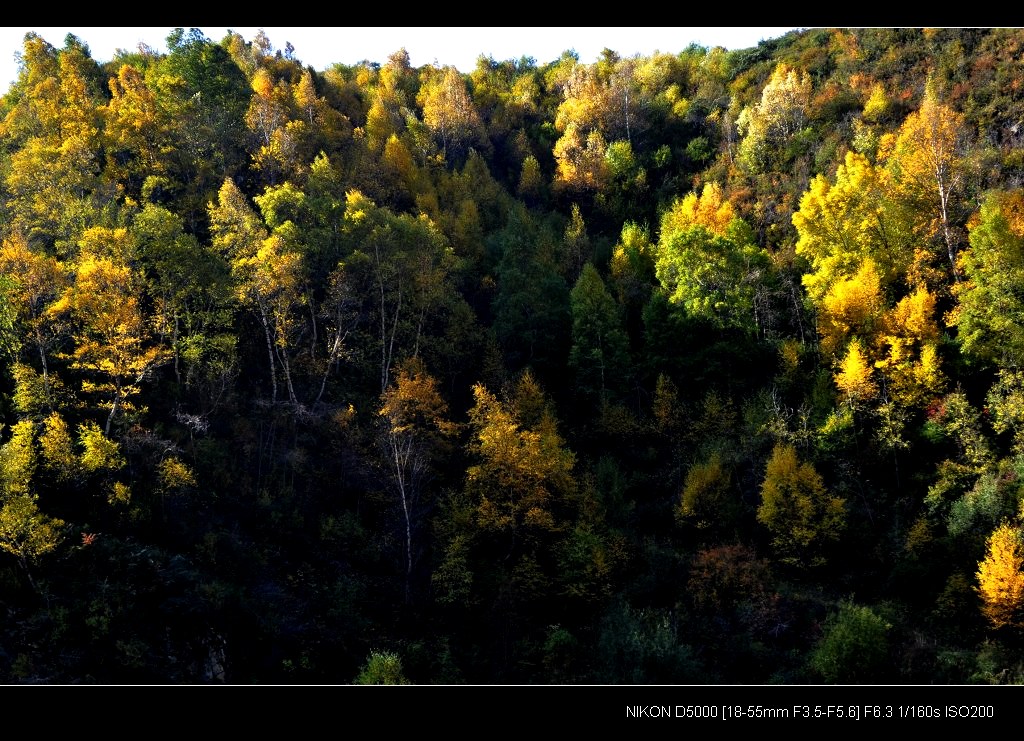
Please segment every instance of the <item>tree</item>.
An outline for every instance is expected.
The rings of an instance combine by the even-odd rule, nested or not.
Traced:
[[[36,561],[39,557],[56,549],[63,540],[61,531],[65,524],[62,520],[50,517],[39,510],[34,497],[26,496],[15,496],[7,499],[0,506],[0,549],[15,556],[35,588],[35,583],[28,569],[30,563]]]
[[[606,184],[609,176],[607,161],[605,157],[607,146],[606,141],[599,131],[595,129],[584,135],[576,124],[572,122],[555,145],[553,152],[556,160],[555,188],[575,192],[600,192]]]
[[[859,407],[876,397],[878,393],[877,385],[872,378],[872,370],[866,358],[860,341],[855,339],[848,345],[846,357],[841,363],[835,379],[835,383],[849,405],[854,408]]]
[[[252,77],[251,86],[253,93],[245,120],[256,141],[252,158],[256,168],[263,172],[268,184],[274,184],[298,172],[303,161],[305,152],[300,153],[300,143],[309,136],[310,125],[305,118],[290,119],[294,102],[293,86],[285,79],[275,81],[273,72],[265,66],[259,66]],[[307,88],[305,101],[308,113],[310,108],[315,106],[315,100],[309,101]]]
[[[105,125],[103,131],[107,159],[105,175],[125,185],[133,196],[140,195],[146,178],[167,176],[167,152],[172,149],[171,127],[167,125],[165,113],[159,105],[156,93],[147,85],[143,72],[129,64],[122,64],[116,75],[108,80],[112,98],[103,110]]]
[[[793,564],[812,565],[823,563],[821,549],[827,542],[837,540],[846,523],[845,500],[828,493],[821,477],[810,463],[800,461],[794,446],[778,443],[767,463],[764,479],[761,486],[761,503],[757,511],[757,520],[767,527],[773,536],[772,542],[782,561]]]
[[[957,278],[957,254],[959,241],[955,229],[961,207],[957,202],[958,196],[962,197],[966,178],[970,170],[968,130],[963,116],[938,101],[933,82],[929,80],[921,107],[909,115],[900,128],[891,150],[887,152],[886,167],[894,180],[894,187],[921,211],[932,215],[932,223],[926,226],[927,233],[940,237],[945,246],[952,274]]]
[[[16,310],[11,299],[14,288],[14,282],[5,275],[0,275],[0,359],[7,359],[16,355],[20,345],[18,334],[15,328],[16,316]]]
[[[447,419],[447,405],[438,392],[436,380],[428,374],[419,358],[412,358],[400,367],[392,385],[382,394],[378,414],[381,420],[380,443],[383,448],[392,484],[400,503],[404,525],[405,568],[404,573],[406,603],[410,602],[414,561],[413,540],[422,518],[423,511],[429,503],[423,501],[434,466],[434,462],[444,451],[446,438],[456,430]]]
[[[355,295],[364,297],[367,321],[373,323],[379,350],[379,377],[381,393],[389,387],[394,364],[404,357],[419,355],[424,342],[427,324],[440,309],[446,297],[451,253],[444,235],[428,216],[395,215],[390,209],[379,206],[359,191],[350,191],[347,195],[342,227],[343,239],[352,249],[343,261],[346,278],[358,285]]]
[[[760,102],[743,110],[737,122],[742,138],[736,159],[750,171],[755,173],[764,172],[777,162],[786,161],[782,155],[791,139],[804,127],[811,96],[811,80],[807,72],[793,68],[782,62],[774,69],[771,77],[763,88]]]
[[[20,421],[13,426],[11,437],[0,449],[0,501],[11,498],[24,498],[34,496],[31,482],[38,465],[38,458],[35,446],[35,423],[28,419]]]
[[[723,463],[721,454],[715,451],[706,462],[698,462],[691,466],[687,473],[676,510],[676,517],[680,522],[691,523],[698,529],[712,532],[716,535],[726,532],[733,523],[738,509],[737,504],[731,496],[731,474]]]
[[[42,513],[37,504],[38,496],[32,482],[38,466],[38,458],[35,446],[35,423],[30,420],[22,420],[14,425],[11,438],[0,449],[0,549],[14,555],[24,570],[32,586],[37,587],[28,566],[41,556],[56,549],[63,539],[61,531],[65,523]]]
[[[206,38],[200,30],[176,28],[166,37],[168,54],[161,58],[151,77],[160,104],[172,129],[175,145],[168,154],[171,159],[172,168],[184,191],[176,200],[183,218],[191,229],[202,222],[211,192],[227,177],[231,177],[250,159],[245,147],[245,116],[254,92],[246,76],[225,47]]]
[[[867,257],[850,277],[837,277],[823,297],[818,307],[818,328],[822,353],[827,357],[833,357],[851,338],[860,338],[870,343],[879,329],[884,305],[879,274],[873,259]]]
[[[506,536],[512,546],[530,532],[553,531],[560,527],[558,513],[565,505],[565,497],[573,491],[575,483],[571,474],[575,461],[575,455],[565,448],[553,417],[546,409],[534,424],[524,425],[510,409],[480,384],[473,387],[475,405],[470,411],[470,424],[473,434],[470,449],[477,461],[467,469],[466,488],[476,505],[477,522],[484,531]],[[525,375],[521,385],[533,380]]]
[[[810,664],[828,683],[861,683],[878,682],[888,667],[889,632],[892,626],[869,607],[848,602],[843,602],[836,613],[831,614],[826,622],[825,634],[811,655]]]
[[[571,328],[569,291],[555,261],[552,235],[545,233],[525,209],[517,207],[511,211],[504,227],[492,236],[492,244],[500,257],[496,270],[498,289],[493,301],[494,329],[511,369],[517,371],[528,365],[541,373],[565,363],[564,351]]]
[[[699,199],[691,195],[679,201],[663,216],[655,263],[656,277],[667,293],[670,302],[683,308],[687,315],[705,319],[719,326],[738,328],[753,332],[758,326],[754,303],[755,289],[768,267],[767,254],[755,245],[754,236],[748,225],[738,217],[723,223],[732,213],[732,207],[720,198],[720,190],[707,186]]]
[[[466,90],[465,82],[456,68],[448,66],[434,74],[421,86],[418,96],[423,112],[423,121],[441,145],[442,155],[445,159],[461,156],[470,145],[487,143],[487,137],[475,105]]]
[[[283,247],[280,240],[271,236],[266,227],[232,179],[226,179],[220,189],[217,204],[210,203],[210,225],[213,247],[230,262],[232,275],[240,299],[255,309],[263,329],[271,377],[272,403],[276,403],[278,391],[277,358],[286,339],[279,336],[272,305],[276,298],[281,318],[286,323],[288,316],[288,303],[294,299],[294,270],[298,267],[295,255]],[[275,272],[287,279],[284,284],[277,284]],[[289,399],[296,401],[293,388],[289,386]]]
[[[574,282],[578,279],[584,264],[592,259],[592,249],[582,214],[578,204],[574,203],[571,210],[571,215],[563,234],[563,266],[568,282]]]
[[[67,284],[64,266],[56,259],[32,250],[23,234],[15,233],[0,245],[0,274],[4,275],[9,285],[5,293],[8,309],[24,328],[40,359],[44,385],[48,383],[49,368],[48,351],[55,343],[59,323],[49,309]]]
[[[629,344],[617,306],[594,266],[588,262],[583,269],[570,295],[573,340],[569,355],[569,366],[576,374],[576,391],[581,397],[603,401],[623,391],[629,370]]]
[[[22,69],[0,130],[7,145],[15,145],[4,171],[8,195],[6,199],[13,225],[31,240],[55,246],[62,251],[71,251],[77,238],[110,193],[104,192],[98,177],[100,166],[100,109],[102,95],[96,82],[97,65],[77,38],[69,34],[65,48],[58,51],[34,34],[27,34],[25,40]]]
[[[83,250],[75,264],[75,279],[52,310],[67,313],[76,321],[75,346],[71,353],[72,366],[88,374],[82,385],[83,391],[99,394],[107,399],[100,405],[109,408],[105,429],[108,436],[118,413],[134,409],[129,400],[140,392],[140,384],[166,357],[166,350],[156,343],[152,333],[153,321],[143,311],[142,279],[138,272],[110,257]],[[115,242],[125,237],[97,226],[89,236],[98,242]]]
[[[881,287],[886,288],[907,276],[916,258],[916,234],[913,228],[912,215],[904,204],[892,197],[885,175],[866,158],[853,152],[848,152],[832,183],[823,175],[816,176],[800,200],[800,208],[791,216],[798,233],[796,253],[809,261],[811,270],[802,277],[810,299],[818,305],[836,281],[855,274],[864,260],[869,257],[874,261]]]
[[[957,302],[947,321],[957,328],[957,341],[969,356],[1010,368],[1024,368],[1024,303],[1018,288],[1024,280],[1024,190],[989,192],[982,205],[978,217],[969,224],[969,248],[959,253],[958,263],[964,279],[953,288]]]
[[[360,672],[352,684],[361,685],[405,685],[410,684],[409,680],[405,677],[401,659],[398,654],[390,651],[373,650],[370,654]]]
[[[531,373],[522,373],[509,400],[502,401],[480,384],[473,386],[474,405],[469,412],[470,439],[466,450],[471,457],[462,491],[448,499],[451,510],[444,519],[444,555],[432,578],[444,601],[451,602],[468,594],[471,585],[477,585],[472,596],[495,610],[494,617],[511,627],[525,606],[550,597],[558,576],[553,571],[560,539],[568,527],[577,486],[573,474],[575,457],[559,434],[552,408]]]
[[[982,601],[981,611],[995,629],[1024,626],[1024,552],[1019,529],[1004,521],[988,537],[986,557],[979,563],[976,574],[977,584],[976,589]]]
[[[147,280],[148,293],[153,303],[161,336],[168,337],[174,360],[175,378],[187,387],[220,387],[235,367],[235,335],[232,326],[236,304],[228,260],[209,246],[201,245],[193,235],[186,233],[181,218],[166,208],[150,203],[137,213],[130,230],[137,248],[138,258]]]
[[[884,315],[878,341],[880,358],[874,363],[887,378],[887,391],[890,398],[905,408],[920,406],[939,395],[947,382],[941,371],[938,350],[940,331],[935,319],[936,296],[923,285],[918,285],[913,292],[905,296]]]

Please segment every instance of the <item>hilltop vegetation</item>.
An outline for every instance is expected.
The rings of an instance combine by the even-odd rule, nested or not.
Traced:
[[[472,72],[412,65],[403,49],[383,61],[313,70],[261,34],[253,40],[176,29],[164,54],[144,49],[101,62],[73,35],[59,49],[33,33],[25,37],[19,79],[0,101],[0,605],[0,681],[8,683],[1017,683],[1024,680],[1024,213],[1024,31],[1017,29],[810,29],[737,51],[699,48],[626,59],[607,49],[598,62],[480,59]]]

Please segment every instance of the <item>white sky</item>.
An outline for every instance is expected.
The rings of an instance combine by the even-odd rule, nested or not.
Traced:
[[[678,53],[694,42],[706,47],[722,46],[728,49],[750,48],[763,39],[777,38],[792,29],[779,27],[268,27],[262,27],[276,51],[291,42],[297,59],[321,72],[335,63],[352,64],[365,60],[384,63],[390,54],[405,47],[415,68],[426,64],[453,65],[463,72],[472,71],[480,54],[488,55],[499,61],[530,56],[540,65],[559,59],[563,51],[574,49],[583,63],[593,63],[605,47],[625,58],[637,54],[647,56],[656,51]],[[157,51],[166,52],[165,40],[172,27],[35,27],[0,27],[0,90],[5,92],[18,75],[15,54],[21,50],[25,33],[33,31],[57,48],[63,47],[66,34],[73,33],[89,46],[92,57],[99,62],[110,61],[118,49],[134,50],[141,41]],[[210,41],[219,42],[228,33],[228,27],[199,27]],[[230,27],[251,42],[260,27]]]

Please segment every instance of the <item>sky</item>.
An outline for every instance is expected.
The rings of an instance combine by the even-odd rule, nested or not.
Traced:
[[[337,62],[349,65],[365,60],[385,63],[389,55],[404,47],[414,68],[428,64],[453,65],[463,72],[471,72],[482,53],[499,61],[529,56],[541,65],[559,58],[564,50],[576,50],[581,62],[592,64],[606,47],[625,57],[663,52],[678,53],[694,42],[705,47],[722,46],[728,49],[752,48],[762,40],[779,37],[792,29],[777,27],[267,27],[262,28],[276,51],[291,42],[295,58],[321,72]],[[15,54],[21,50],[25,34],[32,30],[57,48],[63,47],[66,35],[71,32],[88,45],[93,58],[99,62],[111,61],[118,49],[132,51],[142,42],[158,52],[166,52],[166,38],[172,27],[35,27],[0,27],[0,90],[6,91],[19,72]],[[208,39],[217,42],[227,36],[228,27],[199,27]],[[231,27],[251,42],[261,27]]]

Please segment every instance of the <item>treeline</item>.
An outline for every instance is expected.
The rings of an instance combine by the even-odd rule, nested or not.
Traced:
[[[0,659],[4,683],[1016,683],[1024,680],[1024,94],[1024,31],[1012,29],[812,29],[737,51],[691,46],[679,52],[624,59],[609,49],[592,65],[567,52],[555,61],[479,59],[473,71],[412,65],[403,49],[385,60],[316,71],[267,39],[174,30],[163,54],[143,48],[100,63],[73,34],[59,47],[27,34],[18,79],[0,102]]]

